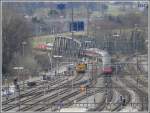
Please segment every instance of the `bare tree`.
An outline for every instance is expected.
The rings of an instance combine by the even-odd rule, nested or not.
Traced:
[[[3,44],[2,48],[3,50],[3,73],[9,72],[8,71],[8,66],[10,62],[12,59],[13,54],[16,52],[17,52],[21,53],[22,51],[22,42],[27,40],[30,35],[30,30],[29,26],[26,21],[23,15],[19,12],[18,12],[14,9],[10,7],[7,7],[5,4],[2,8],[2,34],[3,40],[2,38]]]

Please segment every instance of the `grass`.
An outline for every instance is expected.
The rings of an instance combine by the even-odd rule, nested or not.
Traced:
[[[33,49],[35,47],[39,44],[53,43],[54,43],[54,42],[56,35],[44,35],[42,36],[37,36],[30,38],[30,41],[32,44]],[[67,31],[66,33],[58,34],[59,35],[71,37],[72,33],[70,32],[68,33]],[[85,35],[85,32],[74,32],[74,35]]]
[[[32,47],[36,47],[39,43],[40,44],[53,43],[55,38],[53,37],[55,36],[46,35],[44,36],[32,37],[30,40],[32,44]]]

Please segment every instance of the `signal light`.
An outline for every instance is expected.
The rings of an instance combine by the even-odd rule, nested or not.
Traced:
[[[18,79],[16,77],[13,82],[15,86],[16,85],[18,84]]]

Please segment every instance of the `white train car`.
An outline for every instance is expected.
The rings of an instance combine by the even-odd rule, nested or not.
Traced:
[[[84,55],[95,58],[96,59],[97,57],[99,61],[100,59],[102,62],[102,73],[107,74],[111,74],[112,72],[111,61],[111,57],[107,51],[101,50],[97,48],[88,48],[90,49],[86,49],[84,52]]]

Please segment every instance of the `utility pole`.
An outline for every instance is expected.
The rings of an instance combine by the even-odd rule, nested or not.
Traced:
[[[86,91],[87,99],[87,108],[88,110],[88,106],[89,102],[88,99],[89,97],[88,96],[87,89],[86,87]]]
[[[72,4],[71,2],[72,10],[71,17],[72,15],[71,26],[70,24],[71,28],[72,38],[71,38],[73,42],[74,34],[74,15],[73,2]],[[69,50],[70,54],[69,52],[69,57],[72,57],[72,54],[71,50]],[[72,42],[69,42],[69,46],[70,44]]]
[[[51,51],[49,52],[48,53],[49,60],[50,66],[50,70],[52,70],[52,55]]]
[[[117,63],[116,66],[116,81],[117,79],[117,70],[118,72],[117,67]]]
[[[117,43],[118,39],[120,36],[120,35],[116,33],[117,34],[113,34],[114,40],[115,40],[114,42],[114,46],[116,53],[118,49],[117,48]]]
[[[72,40],[74,35],[73,31],[73,27],[74,17],[73,19],[74,14],[73,3],[72,4],[72,20],[71,24],[72,22],[71,26],[72,38]]]
[[[87,3],[87,36],[89,36],[89,8]]]
[[[26,40],[25,42],[24,40],[22,43],[23,54],[23,58],[25,55],[25,47],[27,44]],[[24,88],[24,81],[25,83],[24,78],[24,71],[22,75],[23,81],[23,90]]]
[[[18,88],[19,98],[18,96],[19,100],[19,112],[21,108],[20,97],[20,88],[18,84]]]
[[[25,52],[24,48],[27,43],[28,42],[23,41],[22,44],[23,53],[22,56],[24,56],[24,50]]]
[[[96,108],[96,99],[95,101],[96,97],[96,89],[94,87],[94,104]]]
[[[73,79],[72,81],[72,92],[73,90]]]
[[[93,76],[93,62],[92,65],[92,81],[94,77]]]
[[[9,93],[9,88],[10,90],[9,84],[8,73],[6,76],[8,77],[4,80],[6,80],[6,92]],[[6,101],[8,101],[8,96],[9,98],[9,95],[6,95],[6,99],[7,99]]]
[[[17,96],[15,97],[16,98],[16,100],[18,100],[18,106],[19,106],[19,109],[18,109],[20,111],[21,103],[20,103],[20,87],[18,83],[18,79],[16,79],[14,80],[14,85],[15,85],[15,92],[19,93],[17,95],[18,95],[18,99],[17,99]],[[16,102],[17,102],[17,101]],[[17,103],[16,104],[17,104]]]

